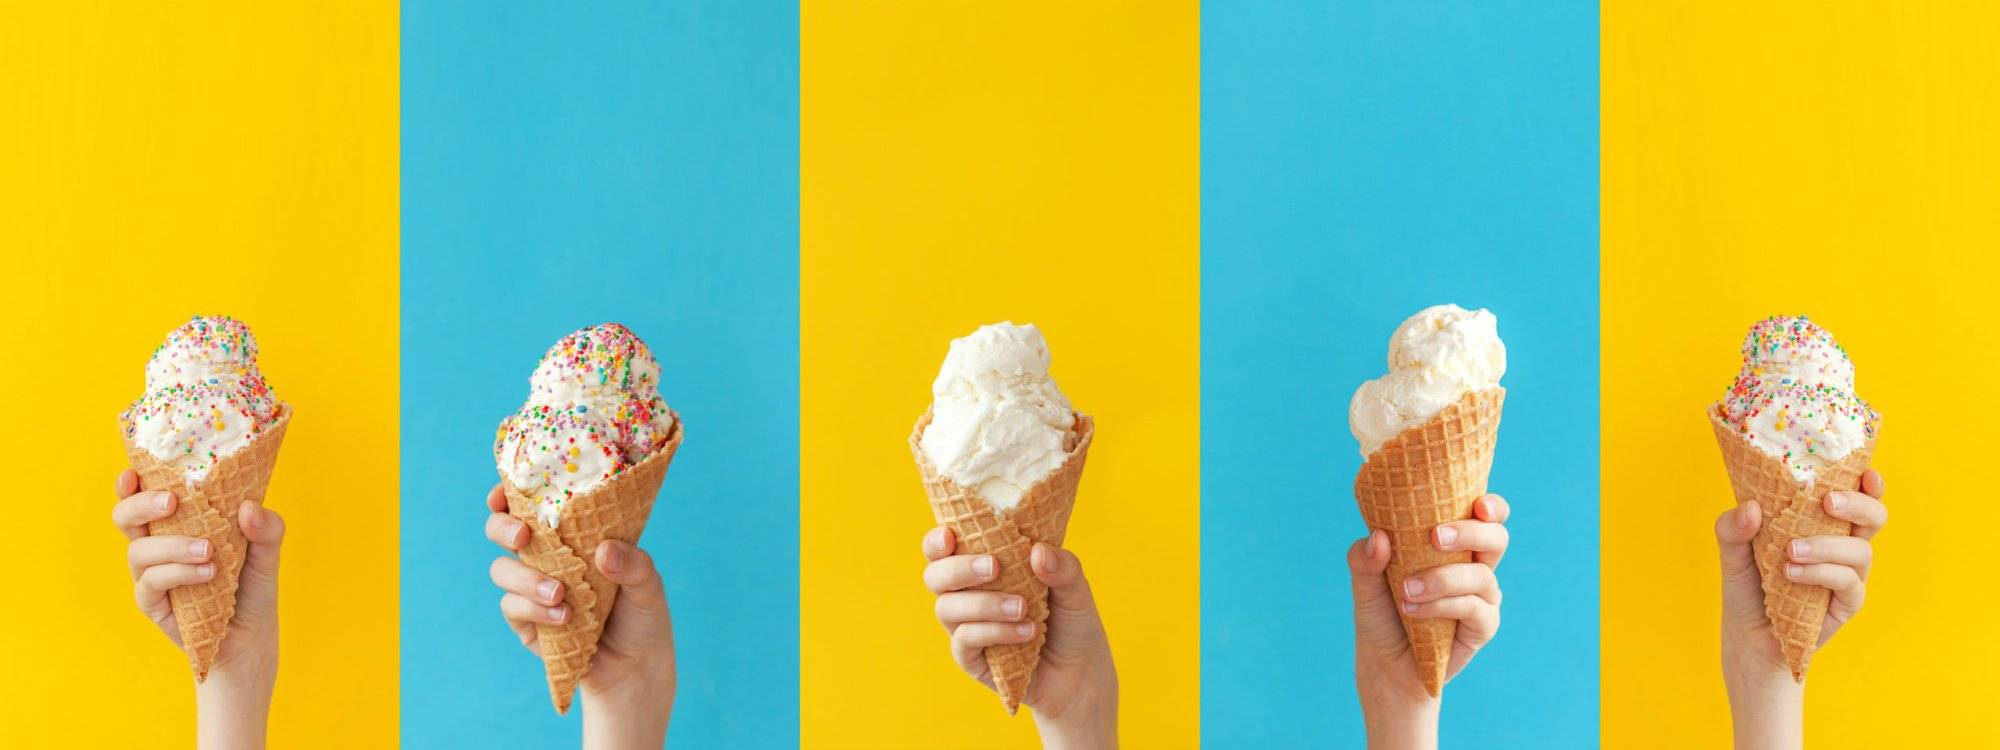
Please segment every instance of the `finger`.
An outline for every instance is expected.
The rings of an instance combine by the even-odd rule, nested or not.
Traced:
[[[490,490],[486,498],[487,509],[496,513],[507,513],[509,508],[505,493],[501,484],[496,483]]]
[[[115,496],[121,500],[139,491],[140,487],[139,475],[133,470],[128,468],[122,471],[117,477],[114,484]]]
[[[213,551],[211,542],[201,538],[181,535],[143,536],[128,543],[128,566],[135,582],[146,568],[167,563],[198,564],[208,562]]]
[[[934,562],[951,555],[955,547],[955,537],[948,527],[938,526],[927,532],[923,540],[922,548],[926,559]]]
[[[518,594],[508,593],[502,596],[500,606],[504,617],[511,622],[556,625],[561,624],[568,619],[568,608],[563,605],[548,606],[540,604]]]
[[[996,622],[967,622],[957,626],[952,636],[955,647],[974,649],[981,649],[993,646],[1023,643],[1032,639],[1037,627],[1033,622],[1006,623]]]
[[[112,510],[112,521],[130,539],[147,535],[146,524],[171,516],[177,507],[177,499],[170,493],[162,491],[135,493],[115,503]]]
[[[1030,565],[1037,578],[1049,586],[1051,611],[1060,610],[1095,611],[1093,595],[1083,572],[1081,562],[1072,552],[1043,543],[1037,543],[1031,548]]]
[[[1864,539],[1869,539],[1876,535],[1887,522],[1888,510],[1883,502],[1864,493],[1851,491],[1832,491],[1823,500],[1823,508],[1831,516],[1852,522],[1855,526],[1853,534]]]
[[[1886,487],[1882,475],[1871,467],[1861,476],[1860,488],[1863,493],[1879,500],[1883,499]]]
[[[513,557],[498,557],[489,565],[489,576],[493,583],[507,592],[519,595],[545,606],[553,606],[561,603],[566,593],[560,581],[542,573]]]
[[[1509,544],[1509,533],[1505,526],[1498,523],[1475,521],[1458,521],[1437,526],[1433,532],[1433,544],[1443,551],[1474,551],[1475,560],[1490,567],[1497,567]]]
[[[652,558],[645,551],[630,543],[618,540],[607,540],[599,544],[595,557],[596,568],[620,588],[619,602],[629,604],[640,611],[662,613],[666,610],[666,601],[662,582]]]
[[[1499,495],[1489,493],[1474,504],[1474,516],[1479,520],[1494,523],[1505,523],[1511,515],[1511,505]]]
[[[934,593],[939,594],[967,588],[994,580],[998,562],[990,555],[956,555],[931,562],[926,568],[924,574],[925,585]]]
[[[1761,581],[1751,544],[1762,522],[1760,507],[1755,502],[1743,504],[1720,515],[1714,526],[1720,554],[1725,610],[1745,615],[1753,610],[1761,614],[1762,608]]]
[[[485,526],[485,535],[491,541],[505,549],[518,552],[529,541],[530,531],[527,525],[519,519],[505,513],[494,513],[488,516]]]
[[[1828,563],[1812,564],[1787,564],[1784,571],[1787,578],[1797,583],[1826,588],[1832,591],[1836,597],[1850,604],[1854,609],[1858,609],[1865,594],[1865,585],[1857,571],[1847,566]]]
[[[1872,546],[1867,540],[1852,536],[1820,535],[1792,540],[1788,552],[1788,557],[1792,562],[1801,564],[1828,563],[1854,568],[1863,580],[1867,578],[1872,561]]]
[[[1370,535],[1357,541],[1350,547],[1348,558],[1352,594],[1355,604],[1355,624],[1357,635],[1371,633],[1399,639],[1402,631],[1395,602],[1384,574],[1390,557],[1387,532],[1378,529],[1371,531]]]
[[[997,592],[973,591],[948,592],[938,596],[934,608],[937,619],[949,629],[968,622],[982,621],[1003,622],[1015,622],[1021,619],[1025,610],[1025,603],[1021,597]]]
[[[135,589],[142,607],[163,597],[173,588],[205,582],[213,578],[215,571],[215,564],[211,562],[197,565],[181,563],[166,563],[152,566],[143,570],[135,583]]]
[[[1483,598],[1475,595],[1459,595],[1422,602],[1405,602],[1402,606],[1402,612],[1414,618],[1433,619],[1469,620],[1497,615],[1497,607]]]
[[[1403,584],[1404,602],[1427,602],[1443,598],[1466,595],[1476,596],[1496,605],[1500,603],[1500,593],[1496,577],[1492,568],[1478,563],[1455,563],[1432,568],[1406,578]]]
[[[280,549],[287,527],[279,514],[257,503],[245,502],[239,509],[238,524],[249,543],[245,564],[246,571],[252,575],[269,577],[274,581],[277,573]]]

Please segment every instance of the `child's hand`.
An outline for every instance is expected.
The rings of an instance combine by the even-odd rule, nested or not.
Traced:
[[[676,667],[670,615],[660,577],[648,553],[631,544],[608,539],[595,549],[592,562],[606,577],[619,585],[617,601],[607,621],[597,651],[582,685],[585,747],[657,746],[663,744],[676,686]],[[500,601],[501,612],[524,646],[540,656],[535,624],[562,624],[572,615],[563,601],[566,592],[561,583],[509,555],[496,558],[490,567],[490,579],[505,592]],[[490,512],[484,528],[488,538],[511,553],[527,544],[531,529],[508,513],[506,495],[497,483],[485,499]]]
[[[1739,745],[1791,744],[1801,727],[1802,690],[1793,679],[1765,612],[1761,578],[1750,544],[1764,521],[1759,505],[1751,502],[1722,513],[1714,527],[1720,551],[1723,595],[1722,648],[1725,681],[1729,690]],[[1881,501],[1884,485],[1881,475],[1872,469],[1863,474],[1859,492],[1833,491],[1821,500],[1827,514],[1854,523],[1849,536],[1822,535],[1795,540],[1788,551],[1787,577],[1796,582],[1824,587],[1833,592],[1818,644],[1823,646],[1862,607],[1872,560],[1872,539],[1887,521],[1887,508]]]
[[[1117,686],[1108,640],[1078,558],[1069,551],[1037,543],[1029,559],[1037,577],[1049,587],[1050,611],[1042,656],[1024,700],[1032,709],[1046,747],[1116,747]],[[1034,636],[1033,624],[1024,617],[1026,605],[1018,597],[1000,592],[967,590],[997,577],[996,562],[991,555],[954,555],[956,540],[949,528],[936,527],[924,536],[925,584],[937,597],[934,611],[950,637],[953,657],[965,672],[991,689],[994,685],[984,655],[985,647],[1026,642]]]
[[[1378,530],[1353,544],[1348,553],[1354,608],[1357,683],[1372,746],[1395,747],[1435,745],[1437,701],[1425,691],[1385,574],[1390,556],[1388,533]],[[1501,591],[1494,571],[1508,547],[1509,536],[1504,524],[1511,510],[1501,496],[1489,494],[1474,503],[1474,519],[1440,525],[1432,532],[1432,543],[1444,551],[1473,551],[1474,562],[1444,565],[1421,572],[1405,580],[1405,598],[1411,617],[1457,619],[1456,637],[1446,674],[1447,680],[1456,675],[1497,633],[1500,622]]]
[[[207,680],[197,687],[198,741],[204,747],[262,747],[265,724],[275,684],[279,648],[277,597],[279,554],[286,527],[278,514],[254,502],[242,504],[235,520],[250,545],[239,577],[236,609]],[[197,537],[148,534],[148,523],[170,517],[179,510],[179,499],[164,491],[139,491],[139,476],[127,469],[114,482],[118,501],[111,512],[114,523],[130,541],[126,550],[137,605],[178,648],[184,648],[167,593],[175,588],[207,581],[216,574],[212,543]]]

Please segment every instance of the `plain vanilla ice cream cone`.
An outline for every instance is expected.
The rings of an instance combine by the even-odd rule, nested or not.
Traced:
[[[1441,524],[1472,518],[1472,505],[1486,493],[1488,476],[1493,460],[1505,389],[1497,386],[1470,392],[1421,425],[1407,429],[1372,453],[1365,461],[1355,481],[1355,494],[1367,526],[1388,532],[1391,554],[1386,578],[1402,619],[1425,689],[1433,696],[1440,696],[1456,633],[1455,619],[1419,619],[1402,612],[1404,580],[1417,573],[1446,564],[1472,561],[1470,551],[1445,552],[1432,543],[1432,531]]]
[[[608,539],[637,544],[682,436],[677,415],[670,414],[674,424],[666,444],[635,465],[589,491],[569,499],[558,527],[550,528],[539,516],[536,500],[503,480],[510,513],[530,528],[530,540],[518,553],[525,564],[562,582],[565,592],[563,601],[572,615],[560,625],[536,624],[537,638],[544,662],[552,700],[559,713],[566,713],[577,687],[588,671],[619,588],[601,573],[593,563],[597,546]]]
[[[1457,630],[1456,619],[1414,618],[1402,611],[1405,581],[1411,576],[1442,565],[1473,561],[1471,551],[1440,551],[1431,540],[1438,525],[1472,518],[1472,506],[1486,493],[1505,393],[1497,382],[1506,370],[1506,351],[1497,333],[1497,318],[1486,310],[1469,311],[1450,304],[1429,307],[1406,319],[1391,336],[1386,375],[1359,386],[1350,404],[1350,424],[1365,460],[1355,480],[1355,497],[1367,526],[1387,532],[1391,555],[1385,574],[1412,651],[1420,680],[1430,696],[1441,695]]]
[[[1064,461],[1058,469],[1030,488],[1010,510],[997,510],[992,503],[938,471],[920,445],[933,416],[928,410],[915,426],[909,443],[927,490],[937,522],[951,529],[957,542],[957,554],[992,554],[1000,575],[976,590],[999,591],[1022,597],[1026,618],[1036,624],[1038,630],[1030,642],[986,648],[985,655],[994,684],[1011,716],[1025,698],[1044,643],[1049,612],[1047,587],[1034,573],[1029,562],[1032,546],[1039,542],[1060,548],[1094,433],[1094,423],[1085,415],[1077,414]]]
[[[1763,521],[1752,543],[1761,579],[1766,613],[1792,676],[1801,683],[1819,642],[1831,597],[1828,588],[1793,582],[1784,576],[1790,542],[1807,536],[1851,534],[1852,523],[1826,515],[1820,501],[1833,490],[1858,490],[1873,453],[1881,416],[1854,394],[1854,364],[1828,332],[1802,316],[1776,316],[1754,323],[1742,346],[1742,370],[1723,399],[1706,410],[1738,504],[1758,503]]]

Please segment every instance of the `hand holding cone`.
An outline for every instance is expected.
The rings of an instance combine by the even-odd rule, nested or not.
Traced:
[[[1046,638],[1046,624],[1049,614],[1047,586],[1036,577],[1029,563],[1033,544],[1040,542],[1060,548],[1094,433],[1094,424],[1088,416],[1076,414],[1074,427],[1065,445],[1066,457],[1060,467],[1030,489],[1015,507],[999,513],[989,501],[962,487],[937,470],[920,444],[933,415],[927,411],[916,424],[909,441],[938,523],[951,529],[957,540],[959,554],[992,554],[999,573],[994,581],[976,588],[1019,595],[1026,604],[1025,618],[1037,626],[1037,635],[1025,643],[986,648],[985,655],[995,685],[1010,716],[1026,696]]]

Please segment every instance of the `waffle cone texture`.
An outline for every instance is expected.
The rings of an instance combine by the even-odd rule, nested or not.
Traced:
[[[1025,699],[1046,638],[1046,621],[1049,615],[1048,589],[1031,569],[1030,554],[1035,542],[1061,547],[1094,433],[1094,422],[1086,415],[1075,413],[1075,424],[1066,442],[1067,457],[1060,466],[1028,490],[1013,508],[1000,512],[982,496],[959,485],[935,467],[921,447],[921,439],[933,416],[928,409],[916,424],[908,441],[927,491],[936,521],[952,530],[957,542],[957,554],[985,554],[994,556],[999,576],[974,590],[1003,592],[1022,597],[1026,617],[1036,625],[1036,634],[1029,642],[989,647],[984,652],[995,688],[1011,716]]]
[[[278,418],[241,448],[219,459],[206,476],[190,485],[177,467],[126,441],[129,463],[139,477],[142,491],[168,491],[179,500],[175,514],[148,524],[148,535],[182,535],[202,538],[210,542],[215,573],[208,581],[173,588],[167,593],[179,634],[198,683],[204,682],[216,659],[235,611],[240,575],[248,550],[248,540],[236,523],[242,503],[262,503],[293,411],[285,404]]]
[[[1795,681],[1802,683],[1812,655],[1817,647],[1831,597],[1830,589],[1790,581],[1783,573],[1792,540],[1817,535],[1849,535],[1853,524],[1825,514],[1820,499],[1833,490],[1859,490],[1860,478],[1870,464],[1874,443],[1873,438],[1840,461],[1820,470],[1810,484],[1798,481],[1782,459],[1760,450],[1723,419],[1718,408],[1710,408],[1709,416],[1738,505],[1758,503],[1764,522],[1751,543],[1759,571],[1767,616]]]
[[[1474,558],[1469,551],[1442,552],[1432,542],[1432,531],[1437,525],[1471,518],[1473,505],[1486,494],[1506,389],[1496,386],[1469,393],[1424,423],[1403,431],[1366,458],[1355,480],[1355,496],[1368,527],[1388,532],[1391,556],[1385,575],[1410,644],[1422,683],[1431,696],[1441,695],[1458,624],[1454,619],[1414,618],[1402,611],[1405,578],[1444,564],[1469,562]]]
[[[544,524],[537,515],[535,500],[501,478],[511,515],[528,525],[531,537],[518,554],[523,563],[563,583],[570,617],[560,625],[535,625],[553,705],[559,714],[567,713],[578,685],[587,676],[606,623],[616,599],[619,587],[599,571],[591,560],[601,542],[612,539],[637,544],[684,432],[679,416],[670,412],[674,426],[664,446],[596,488],[567,500],[555,529]]]

